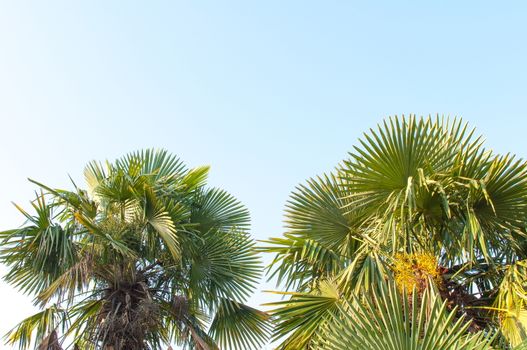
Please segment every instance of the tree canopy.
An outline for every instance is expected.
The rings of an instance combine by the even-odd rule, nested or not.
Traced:
[[[174,343],[195,349],[216,349],[221,346],[236,349],[257,348],[266,342],[270,328],[268,315],[245,304],[261,274],[261,263],[248,232],[250,220],[248,211],[238,200],[223,190],[206,186],[208,167],[188,168],[176,157],[163,150],[145,150],[129,154],[113,162],[91,162],[85,167],[86,190],[73,183],[73,190],[58,189],[33,181],[40,188],[29,212],[18,206],[26,221],[21,228],[0,232],[0,261],[9,267],[5,280],[32,298],[42,311],[25,319],[8,334],[8,342],[24,349],[38,343],[58,346],[68,338],[77,349],[158,349],[165,344]]]
[[[416,337],[415,332],[398,328],[413,322],[418,327],[429,318],[413,319],[421,312],[417,304],[428,301],[427,310],[439,307],[456,324],[461,320],[466,337],[473,336],[474,348],[488,349],[490,345],[502,348],[519,345],[526,338],[527,314],[525,307],[527,280],[526,270],[527,164],[511,154],[499,155],[484,147],[484,139],[460,119],[439,117],[420,118],[413,116],[389,118],[364,134],[347,158],[332,173],[310,179],[296,188],[287,204],[285,218],[286,230],[283,236],[269,239],[262,250],[276,256],[268,270],[284,289],[285,300],[271,304],[277,323],[274,338],[283,350],[318,349],[323,338],[324,348],[377,349],[427,349],[427,334],[418,334],[417,347],[403,347],[406,337]],[[401,340],[383,348],[363,340],[367,331],[388,341],[394,337]],[[453,333],[442,323],[432,322],[435,340]],[[395,303],[393,286],[409,300],[391,309],[383,303]],[[396,334],[391,332],[387,325],[393,321],[399,322]],[[343,339],[347,334],[363,341]],[[412,305],[412,293],[420,296]],[[394,316],[399,320],[385,319]]]

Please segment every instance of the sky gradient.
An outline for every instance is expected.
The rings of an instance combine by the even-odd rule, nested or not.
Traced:
[[[251,211],[254,238],[261,239],[282,234],[282,210],[291,190],[305,179],[329,171],[350,152],[360,135],[387,116],[414,113],[422,115],[440,114],[461,116],[487,138],[487,146],[498,152],[511,152],[523,158],[527,157],[527,6],[525,2],[465,1],[417,2],[411,1],[322,1],[162,1],[148,2],[130,1],[48,2],[0,1],[0,163],[0,230],[17,227],[23,221],[9,201],[27,206],[36,187],[25,180],[29,177],[55,187],[70,187],[68,174],[81,185],[83,165],[92,159],[111,160],[133,150],[150,147],[166,148],[191,166],[211,164],[210,185],[222,187],[240,199]],[[0,281],[0,331],[1,335],[33,311],[29,300]],[[271,299],[259,291],[251,302],[254,306]],[[261,289],[273,288],[272,284],[262,284]]]

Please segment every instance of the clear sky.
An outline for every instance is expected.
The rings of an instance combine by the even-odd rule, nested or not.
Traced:
[[[25,180],[30,177],[56,187],[69,187],[68,173],[81,184],[83,164],[92,159],[113,159],[131,150],[159,146],[177,154],[191,166],[211,164],[210,184],[224,188],[246,203],[252,214],[254,238],[261,239],[282,234],[282,211],[290,190],[307,178],[330,170],[350,151],[360,134],[387,116],[397,114],[445,114],[462,116],[487,137],[487,145],[497,151],[527,156],[527,6],[524,2],[492,1],[265,1],[85,1],[83,5],[75,1],[1,1],[0,9],[0,230],[16,227],[23,222],[9,201],[27,205],[35,188]],[[0,330],[2,334],[32,311],[30,301],[0,282]],[[251,302],[256,305],[271,299],[259,292]]]

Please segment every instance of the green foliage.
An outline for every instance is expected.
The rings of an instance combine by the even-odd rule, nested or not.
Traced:
[[[174,342],[193,349],[214,349],[226,345],[232,349],[259,348],[267,339],[271,328],[267,315],[244,304],[253,291],[261,272],[260,261],[248,232],[249,214],[245,207],[223,190],[206,188],[208,166],[189,169],[177,158],[164,151],[145,150],[129,154],[113,163],[90,162],[84,172],[88,188],[83,190],[74,185],[74,191],[55,189],[35,182],[42,190],[32,204],[35,214],[31,214],[18,207],[28,222],[21,228],[0,233],[0,261],[10,267],[5,279],[24,293],[32,296],[43,311],[25,320],[7,335],[7,342],[25,349],[44,340],[45,336],[56,331],[63,341],[67,336],[81,349],[158,349],[163,344]]]
[[[331,174],[309,180],[294,191],[288,201],[285,217],[286,230],[282,237],[268,239],[261,251],[274,254],[275,258],[269,268],[269,277],[277,277],[287,299],[275,305],[273,313],[278,321],[274,337],[282,340],[279,350],[313,349],[317,337],[324,336],[333,325],[328,323],[328,309],[322,307],[313,309],[311,303],[299,304],[299,298],[319,298],[323,284],[331,280],[339,298],[334,307],[341,308],[343,300],[362,299],[385,280],[394,280],[394,263],[399,255],[432,256],[438,263],[437,289],[446,301],[450,312],[456,305],[455,320],[463,316],[469,332],[487,329],[499,329],[496,343],[517,345],[525,339],[524,327],[526,275],[521,265],[526,258],[527,196],[527,164],[511,155],[498,155],[484,148],[483,139],[459,119],[437,118],[419,118],[412,116],[390,118],[363,135],[353,152]],[[416,267],[410,272],[419,282],[423,273]],[[298,321],[297,316],[310,314]]]
[[[216,315],[212,322],[210,330],[213,338],[218,339],[218,342],[222,347],[227,349],[236,348],[236,344],[242,339],[245,343],[247,348],[252,347],[257,348],[267,341],[268,335],[272,330],[268,315],[263,312],[242,304],[233,301],[229,299],[221,299]]]
[[[302,349],[309,346],[314,336],[320,333],[325,326],[332,313],[336,311],[340,303],[340,297],[338,289],[336,285],[330,281],[322,281],[318,287],[310,293],[277,293],[284,295],[289,295],[290,299],[268,304],[270,306],[274,306],[273,316],[276,320],[275,341],[284,335],[291,334],[282,344],[280,348],[289,349]]]
[[[430,287],[420,294],[415,289],[408,298],[406,293],[401,293],[394,283],[387,284],[381,283],[378,288],[373,289],[368,298],[347,300],[340,305],[337,313],[332,313],[330,321],[326,325],[323,335],[319,335],[315,347],[322,350],[354,349],[359,350],[434,350],[438,349],[447,350],[490,350],[493,338],[492,334],[484,332],[466,333],[469,326],[462,318],[456,318],[456,309],[449,312],[446,301],[441,301],[441,297]]]

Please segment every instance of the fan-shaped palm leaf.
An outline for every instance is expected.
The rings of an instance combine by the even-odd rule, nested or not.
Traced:
[[[456,319],[456,310],[448,311],[446,303],[442,301],[438,295],[429,288],[422,294],[414,291],[409,299],[405,293],[400,293],[394,284],[385,285],[381,284],[379,289],[374,289],[371,298],[349,300],[339,306],[339,314],[333,314],[332,321],[326,325],[326,330],[318,337],[317,348],[327,350],[351,349],[364,350],[457,350],[461,349],[470,350],[484,350],[491,349],[492,335],[482,332],[467,334],[468,325],[463,318]]]

